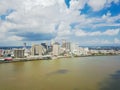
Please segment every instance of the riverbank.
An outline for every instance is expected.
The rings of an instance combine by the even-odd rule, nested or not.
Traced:
[[[119,54],[115,55],[117,54],[113,55],[91,55],[77,56],[63,56],[51,57],[47,58],[49,57],[39,58],[14,58],[11,60],[5,60],[1,59],[0,62],[1,63],[7,63],[20,62],[32,61],[43,60],[55,60],[63,58],[73,58],[86,57],[91,57],[104,56],[120,56]]]

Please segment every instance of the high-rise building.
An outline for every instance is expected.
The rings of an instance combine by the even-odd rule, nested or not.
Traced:
[[[37,55],[43,55],[46,51],[46,50],[42,45],[36,44],[32,46],[31,49],[31,55],[34,55],[32,56]]]
[[[24,58],[24,49],[14,49],[14,57],[17,58]]]
[[[41,43],[41,44],[47,51],[48,47],[47,43]]]
[[[71,43],[66,41],[67,40],[63,40],[62,43],[62,48],[63,48],[67,51],[72,51],[70,50],[71,48]]]
[[[52,52],[54,56],[58,56],[60,53],[60,46],[58,42],[55,42],[53,45],[53,49],[52,47],[53,51],[54,52]]]

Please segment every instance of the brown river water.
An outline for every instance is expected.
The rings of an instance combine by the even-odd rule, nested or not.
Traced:
[[[120,90],[120,56],[97,56],[93,57],[87,57],[71,58],[67,58],[55,60],[46,60],[30,61],[25,62],[5,63],[1,63],[0,66],[0,90]]]

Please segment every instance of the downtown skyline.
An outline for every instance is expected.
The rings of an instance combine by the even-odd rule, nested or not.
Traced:
[[[90,46],[105,45],[120,45],[120,0],[68,0],[10,0],[12,1],[6,0],[0,0],[0,46],[13,46],[17,45],[20,46],[23,42],[27,42],[29,44],[49,41],[53,40],[58,41],[65,39],[68,41],[72,42],[76,42],[83,46],[87,46],[92,45]]]

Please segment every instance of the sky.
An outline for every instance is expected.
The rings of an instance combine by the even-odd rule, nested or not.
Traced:
[[[35,43],[48,42],[52,41],[56,41],[60,42],[64,39],[71,42],[76,43],[77,43],[82,46],[95,46],[110,45],[119,46],[120,44],[120,0],[0,0],[0,46],[20,46],[25,42],[29,44],[27,45],[31,45]]]

